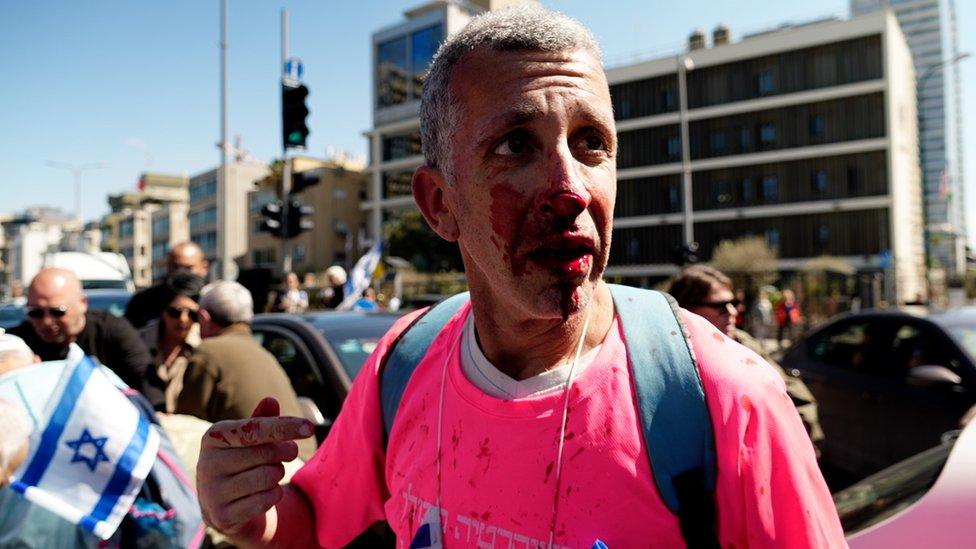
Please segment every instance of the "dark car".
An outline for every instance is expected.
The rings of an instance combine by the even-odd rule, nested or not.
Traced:
[[[959,420],[976,402],[976,308],[939,314],[913,314],[896,310],[868,311],[841,315],[801,339],[784,354],[781,363],[788,373],[802,378],[818,400],[820,420],[826,437],[822,447],[824,470],[835,489],[939,444],[942,434],[958,428]]]
[[[325,429],[334,420],[349,390],[351,382],[381,338],[399,317],[397,313],[343,312],[317,312],[299,316],[288,314],[260,314],[255,317],[252,326],[255,338],[274,355],[285,370],[298,396],[311,399],[323,416]]]

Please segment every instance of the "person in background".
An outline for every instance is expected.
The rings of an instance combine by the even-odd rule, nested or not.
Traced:
[[[43,361],[66,359],[70,343],[76,343],[87,354],[95,357],[104,365],[113,371],[130,387],[139,391],[159,410],[164,404],[163,390],[165,385],[152,368],[149,352],[136,330],[124,319],[116,317],[106,311],[91,311],[79,280],[71,271],[59,268],[44,268],[36,275],[29,285],[27,307],[28,319],[8,332],[22,338],[30,348]]]
[[[789,343],[793,341],[795,329],[800,323],[802,318],[799,306],[796,300],[794,292],[790,289],[783,289],[781,300],[775,309],[775,314],[778,327],[777,338],[777,344],[779,348],[784,348],[784,342]]]
[[[293,272],[288,272],[284,278],[284,288],[278,292],[273,309],[274,312],[281,312],[293,314],[303,314],[308,308],[309,302],[307,293],[300,288],[297,274]]]
[[[769,299],[769,295],[765,288],[760,288],[756,299],[753,305],[751,317],[752,325],[751,327],[753,336],[761,343],[771,336],[770,330],[774,322],[773,313],[773,307]]]
[[[13,472],[17,470],[27,457],[29,448],[28,441],[31,429],[31,422],[21,407],[4,399],[0,398],[0,425],[4,426],[0,430],[0,488],[5,487],[10,481]]]
[[[140,334],[150,352],[156,373],[165,384],[165,407],[163,411],[171,414],[175,412],[177,398],[183,387],[183,377],[193,350],[201,342],[199,324],[199,295],[206,282],[203,278],[188,271],[177,271],[168,277],[163,287],[169,299],[159,318],[150,322],[140,330]]]
[[[800,378],[788,375],[776,362],[771,359],[760,342],[743,330],[736,327],[737,307],[738,301],[734,293],[731,279],[719,270],[700,264],[685,268],[669,281],[669,287],[665,290],[673,296],[681,307],[704,318],[726,335],[754,352],[761,357],[774,368],[786,384],[787,393],[793,402],[815,447],[819,446],[825,436],[819,422],[817,403],[812,393]]]
[[[0,398],[0,446],[0,489],[7,485],[12,474],[26,459],[28,452],[28,440],[31,429],[31,423],[21,406]],[[0,377],[9,372],[31,365],[39,360],[20,337],[4,333],[0,328]]]
[[[375,290],[371,287],[367,287],[363,292],[361,297],[353,304],[353,310],[360,311],[375,311],[380,309],[377,299]]]
[[[272,396],[280,402],[282,413],[294,416],[302,416],[297,397],[284,370],[272,354],[266,350],[254,339],[250,326],[253,315],[251,294],[239,282],[219,281],[203,287],[199,303],[200,330],[203,341],[194,349],[183,377],[183,388],[177,398],[176,413],[192,415],[211,422],[249,417],[251,412],[265,396]],[[314,440],[305,440],[301,445],[303,459],[307,459],[315,450]]]
[[[169,297],[165,281],[134,294],[126,309],[124,316],[136,329],[142,328],[150,321],[158,318],[168,303]],[[206,279],[209,271],[209,264],[201,247],[194,242],[184,242],[173,247],[170,251],[167,258],[167,276],[179,271],[186,271]]]
[[[327,309],[335,309],[341,304],[344,299],[344,286],[347,280],[347,273],[341,266],[335,265],[328,268],[325,273],[328,281],[328,287],[323,290],[322,295],[323,306]]]

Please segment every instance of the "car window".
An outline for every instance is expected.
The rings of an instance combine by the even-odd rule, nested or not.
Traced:
[[[951,439],[941,445],[918,454],[869,477],[833,495],[834,501],[845,532],[849,535],[875,524],[895,514],[920,499],[934,484],[942,470],[949,456],[956,439]]]
[[[906,324],[899,328],[892,343],[891,363],[894,370],[907,374],[914,367],[930,365],[942,366],[955,371],[960,367],[959,358],[945,339],[936,329],[922,325],[910,325]]]
[[[838,368],[863,370],[870,369],[876,369],[880,366],[881,360],[879,347],[883,344],[879,340],[880,325],[869,321],[841,323],[835,327],[812,338],[809,345],[810,353],[819,361]]]
[[[287,374],[295,391],[298,396],[307,396],[315,399],[321,390],[321,385],[306,353],[287,335],[256,329],[253,334],[255,339],[276,358]]]

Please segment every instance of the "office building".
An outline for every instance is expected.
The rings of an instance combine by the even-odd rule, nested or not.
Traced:
[[[420,99],[427,70],[434,54],[445,38],[458,31],[474,16],[486,10],[500,9],[510,5],[533,3],[533,0],[436,0],[404,12],[406,20],[375,32],[372,37],[374,77],[373,102],[373,129],[367,133],[370,143],[370,155],[368,200],[361,205],[368,216],[367,237],[374,239],[383,233],[383,224],[405,209],[415,209],[411,191],[411,180],[414,169],[422,164],[419,115]]]
[[[893,14],[878,13],[849,20],[828,20],[780,28],[731,42],[727,28],[716,28],[710,48],[703,33],[692,34],[687,52],[608,70],[619,138],[617,200],[609,276],[645,286],[675,271],[671,254],[685,242],[698,241],[704,262],[720,241],[750,235],[763,236],[770,247],[778,250],[780,271],[799,271],[808,260],[823,255],[837,256],[862,273],[884,274],[888,299],[904,302],[925,294],[921,196],[919,177],[913,67],[906,43]],[[682,147],[682,135],[688,132],[688,147]],[[685,168],[690,173],[690,185],[684,183]]]
[[[920,151],[923,174],[926,224],[931,267],[944,269],[949,277],[961,277],[965,270],[966,222],[964,211],[964,172],[963,157],[960,70],[957,61],[960,56],[957,33],[954,0],[850,0],[851,11],[854,16],[888,9],[894,13],[906,37],[915,65],[919,117]]]
[[[189,187],[189,225],[190,239],[201,246],[211,266],[211,276],[234,280],[238,272],[238,261],[242,260],[247,252],[248,240],[247,194],[255,187],[255,182],[266,177],[269,172],[267,165],[259,163],[232,162],[228,164],[226,180],[220,176],[221,168],[217,167],[191,177]]]
[[[310,218],[314,224],[313,228],[288,241],[292,256],[292,271],[302,275],[306,273],[320,273],[333,264],[349,269],[365,250],[359,241],[360,235],[364,234],[364,215],[360,208],[366,189],[367,179],[363,165],[339,156],[328,160],[300,157],[294,158],[294,169],[307,177],[317,177],[317,183],[300,191],[296,196],[301,203],[313,207],[314,212]],[[269,269],[275,279],[280,279],[282,262],[282,241],[261,230],[263,207],[278,198],[278,177],[269,177],[259,183],[249,196],[248,253],[242,261],[242,267],[248,269]]]

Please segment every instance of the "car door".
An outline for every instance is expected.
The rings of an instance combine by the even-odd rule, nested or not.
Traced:
[[[323,378],[314,358],[314,354],[302,338],[294,331],[286,327],[265,323],[252,327],[255,339],[274,356],[285,371],[298,397],[307,397],[316,405],[326,421],[317,432],[319,441],[323,440],[339,406],[335,392]]]
[[[960,376],[965,359],[958,347],[935,325],[922,319],[907,318],[895,324],[889,355],[877,371],[875,381],[867,390],[869,413],[869,428],[878,434],[872,437],[876,445],[870,455],[871,466],[878,469],[886,467],[940,443],[942,435],[948,431],[958,429],[958,421],[973,403],[974,396],[969,388],[962,383],[928,381],[912,374],[913,369],[925,366],[941,366]]]
[[[821,447],[823,464],[832,469],[837,469],[856,478],[863,476],[870,465],[872,448],[878,443],[879,432],[872,427],[875,421],[870,404],[873,373],[885,361],[885,351],[891,338],[892,326],[883,316],[860,316],[839,321],[810,336],[804,344],[784,357],[784,365],[790,370],[796,369],[817,400],[819,417],[825,436]]]

